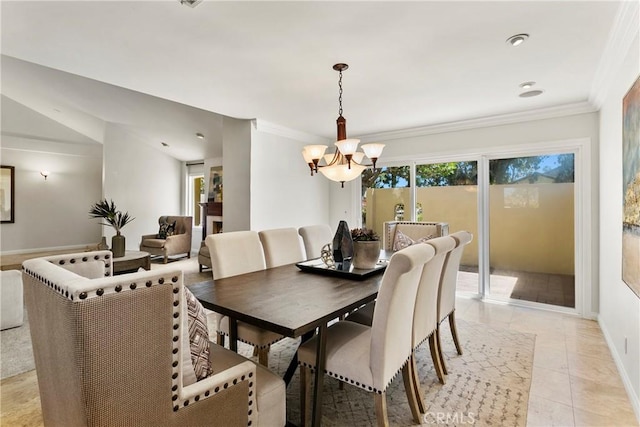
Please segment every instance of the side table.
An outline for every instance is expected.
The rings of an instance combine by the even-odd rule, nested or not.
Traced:
[[[113,274],[115,275],[135,272],[141,267],[146,270],[150,270],[150,255],[148,252],[134,251],[126,251],[124,257],[113,258]]]

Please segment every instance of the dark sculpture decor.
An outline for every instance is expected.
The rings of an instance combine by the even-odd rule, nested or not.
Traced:
[[[353,242],[350,229],[345,220],[340,221],[335,235],[333,241],[333,254],[335,263],[341,265],[342,267],[349,266],[354,253]]]

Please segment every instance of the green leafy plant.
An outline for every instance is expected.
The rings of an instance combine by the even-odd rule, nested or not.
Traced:
[[[135,219],[128,214],[128,212],[123,213],[116,208],[115,204],[112,199],[110,202],[105,199],[93,204],[89,212],[91,218],[100,218],[106,221],[100,224],[104,225],[108,225],[113,227],[116,231],[117,235],[121,235],[121,229],[127,224]]]
[[[351,230],[352,241],[376,241],[380,240],[378,235],[373,229],[361,228],[356,228]]]

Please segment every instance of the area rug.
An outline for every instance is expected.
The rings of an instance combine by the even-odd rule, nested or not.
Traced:
[[[494,328],[482,324],[457,320],[458,330],[464,354],[460,357],[456,351],[447,325],[443,324],[443,347],[449,374],[445,385],[439,383],[433,367],[427,343],[420,347],[417,354],[417,365],[427,408],[421,424],[426,425],[525,426],[531,380],[535,339],[535,335]],[[323,398],[323,426],[376,426],[373,395],[358,388],[347,385],[340,391],[338,380],[325,376]],[[387,401],[390,425],[395,426],[415,425],[407,401],[402,378],[398,375],[388,390]],[[298,344],[296,340],[286,339],[271,347],[269,368],[283,376],[289,361]],[[297,372],[287,390],[287,419],[298,425],[300,420],[299,399],[299,377]],[[241,345],[238,351],[248,357],[252,354],[250,346]]]

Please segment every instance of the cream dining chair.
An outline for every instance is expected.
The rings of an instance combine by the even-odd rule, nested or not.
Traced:
[[[448,317],[453,340],[457,351],[459,355],[463,354],[458,335],[455,319],[455,299],[457,280],[461,258],[464,250],[464,247],[472,241],[473,235],[467,231],[460,231],[450,235],[455,241],[455,248],[448,253],[444,263],[442,274],[438,299],[438,324],[436,334],[436,339],[438,343],[439,356],[442,364],[443,371],[446,375],[448,372],[441,348],[440,324]]]
[[[312,225],[300,227],[298,231],[303,240],[305,249],[306,259],[311,259],[320,257],[322,248],[328,243],[332,243],[333,237],[333,232],[329,226],[325,224],[320,224],[316,225]]]
[[[254,231],[235,231],[208,235],[204,241],[209,250],[212,264],[212,272],[214,280],[266,269],[264,251],[258,233]],[[268,367],[268,356],[270,345],[280,340],[284,336],[238,321],[238,340],[254,346],[257,350],[259,363]],[[222,335],[229,335],[229,319],[217,313],[210,313],[209,318],[217,327],[219,343],[224,343]],[[257,282],[256,286],[261,285]]]
[[[414,306],[418,286],[424,265],[431,260],[435,252],[431,245],[415,245],[393,255],[384,273],[378,294],[378,298],[371,327],[347,321],[340,321],[331,325],[326,332],[326,362],[325,373],[344,382],[374,393],[376,417],[379,425],[388,425],[386,398],[386,391],[397,373],[402,370],[406,390],[410,408],[416,422],[420,422],[419,410],[412,385],[409,360],[412,350],[412,328],[407,326],[413,323],[413,311],[406,308]],[[308,426],[309,412],[310,370],[315,370],[317,339],[315,337],[300,345],[298,352],[300,368],[301,413],[303,424]]]
[[[266,268],[271,268],[298,262],[305,260],[305,254],[302,239],[295,228],[280,228],[278,229],[270,229],[261,231],[258,233],[264,252],[266,264]]]

